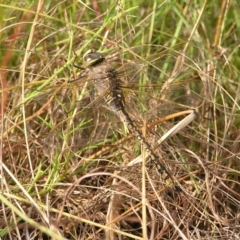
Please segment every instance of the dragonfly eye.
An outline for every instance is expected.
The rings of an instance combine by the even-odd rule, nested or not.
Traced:
[[[99,52],[88,52],[90,53],[86,53],[86,55],[84,57],[83,62],[83,66],[86,67],[94,66],[95,65],[102,62],[105,58],[103,54]]]

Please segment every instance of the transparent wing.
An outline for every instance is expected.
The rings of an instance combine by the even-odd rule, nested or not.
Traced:
[[[77,75],[64,80],[54,81],[47,85],[41,88],[41,83],[35,83],[34,90],[32,86],[26,85],[26,99],[25,104],[27,115],[29,119],[28,129],[39,129],[33,138],[41,136],[41,143],[47,154],[57,150],[63,152],[70,149],[73,154],[79,154],[89,148],[96,148],[102,144],[110,143],[112,138],[113,129],[122,134],[123,129],[123,125],[118,117],[111,111],[105,103],[104,98],[108,93],[108,89],[104,91],[101,95],[96,94],[94,83],[96,79],[87,77],[87,71],[78,69]],[[198,69],[193,61],[188,59],[181,52],[164,50],[152,56],[146,60],[142,59],[125,60],[119,59],[112,61],[108,57],[108,60],[117,71],[118,76],[125,99],[125,106],[126,110],[134,121],[141,127],[145,122],[150,123],[156,119],[164,117],[179,111],[195,108],[201,104],[204,90],[198,74]],[[173,126],[177,120],[175,119],[166,126],[162,127],[163,125],[150,131],[162,134],[163,128],[167,128]],[[108,81],[107,77],[103,75],[100,80],[103,82]],[[75,79],[79,79],[76,81],[71,81]]]

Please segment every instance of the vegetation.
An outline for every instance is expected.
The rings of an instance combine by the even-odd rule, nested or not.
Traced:
[[[7,239],[202,239],[240,239],[240,191],[239,128],[240,122],[239,75],[240,58],[239,53],[240,26],[239,3],[235,0],[229,1],[140,1],[98,1],[39,1],[10,2],[0,3],[1,45],[1,65],[0,69],[1,91],[0,173],[1,184],[0,239]],[[156,173],[154,163],[146,158],[147,152],[133,133],[129,133],[119,118],[110,111],[89,81],[83,81],[86,70],[81,68],[83,56],[90,48],[102,52],[118,70],[125,99],[126,110],[154,148],[161,162],[168,169],[181,191],[175,191]],[[197,117],[176,133],[157,144],[181,120],[194,113],[196,109]]]

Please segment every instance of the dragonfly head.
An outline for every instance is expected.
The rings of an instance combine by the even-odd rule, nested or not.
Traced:
[[[98,64],[102,62],[105,58],[103,54],[102,53],[91,50],[86,52],[83,58],[83,67],[85,68],[93,66]]]

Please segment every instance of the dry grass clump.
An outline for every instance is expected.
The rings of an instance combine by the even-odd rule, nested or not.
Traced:
[[[239,89],[239,14],[237,1],[217,3],[179,2],[150,2],[130,1],[126,3],[111,1],[93,1],[89,3],[66,1],[52,1],[48,3],[40,1],[36,3],[1,4],[1,86],[1,141],[0,145],[1,167],[1,192],[0,239],[11,239],[239,239],[240,232],[239,135],[240,112]],[[168,187],[156,172],[154,164],[145,157],[148,153],[132,133],[127,132],[119,118],[111,112],[94,90],[93,83],[81,80],[70,83],[85,71],[74,68],[73,64],[81,66],[82,56],[90,48],[94,48],[104,53],[118,70],[125,98],[126,110],[147,139],[182,191],[178,192]],[[184,128],[162,141],[164,135],[194,110],[198,116]]]

